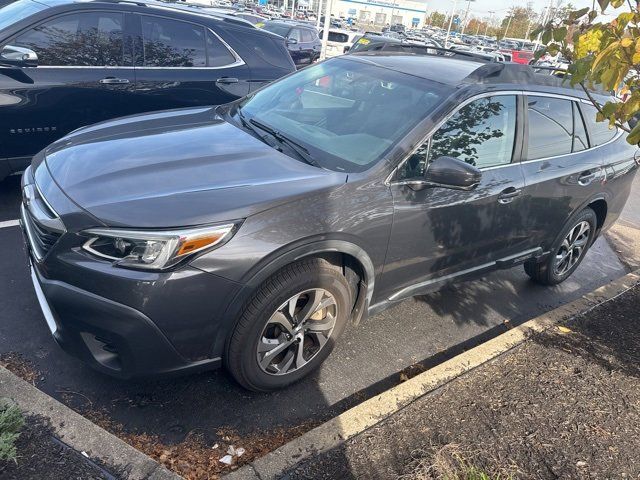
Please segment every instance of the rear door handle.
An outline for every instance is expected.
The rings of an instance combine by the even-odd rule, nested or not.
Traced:
[[[518,197],[521,194],[522,190],[514,187],[509,187],[501,192],[498,197],[498,202],[502,204],[507,204],[512,202],[514,198]]]
[[[223,77],[216,80],[216,83],[225,84],[232,84],[239,83],[239,79],[238,78],[228,77]]]
[[[115,85],[128,84],[130,83],[129,79],[123,78],[109,77],[107,77],[103,79],[98,83],[110,85]]]
[[[582,186],[587,186],[592,183],[595,178],[596,178],[598,174],[598,170],[590,170],[582,173],[580,175],[578,179],[578,183]]]

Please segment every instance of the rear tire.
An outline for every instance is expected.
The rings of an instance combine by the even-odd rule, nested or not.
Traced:
[[[586,208],[570,220],[565,226],[551,248],[551,253],[546,260],[540,263],[532,260],[525,263],[524,268],[526,273],[534,282],[544,285],[557,285],[570,277],[580,264],[594,240],[597,228],[597,216],[591,208]]]
[[[291,264],[275,274],[263,283],[245,306],[238,322],[228,341],[225,358],[226,368],[241,386],[254,391],[268,391],[282,388],[301,379],[317,368],[330,354],[350,315],[352,302],[349,285],[340,269],[322,259],[315,258]]]

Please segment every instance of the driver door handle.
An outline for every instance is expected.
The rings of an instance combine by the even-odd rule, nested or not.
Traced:
[[[130,83],[129,79],[123,78],[109,77],[107,77],[103,79],[98,82],[102,84],[113,85],[117,85],[128,84]]]
[[[518,197],[523,191],[514,187],[509,187],[501,192],[498,196],[498,202],[501,204],[507,204],[512,202],[514,198]]]
[[[238,78],[228,77],[223,77],[216,80],[216,83],[223,84],[232,84],[239,83],[239,79]]]

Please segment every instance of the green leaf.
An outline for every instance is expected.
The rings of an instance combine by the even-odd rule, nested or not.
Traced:
[[[590,10],[589,6],[581,9],[570,12],[569,16],[569,20],[576,20],[582,17],[587,14]]]
[[[542,36],[542,43],[546,45],[547,44],[551,41],[552,37],[552,30],[550,29],[546,30],[545,30]]]
[[[625,0],[611,0],[611,6],[615,7],[613,8],[618,8],[624,4]]]
[[[598,0],[598,3],[602,11],[604,11],[608,6],[610,2],[608,1],[610,0]]]
[[[605,117],[609,118],[613,115],[614,115],[617,110],[617,104],[612,102],[607,102],[602,108],[602,112]]]
[[[627,142],[632,145],[638,145],[639,142],[640,144],[640,121],[632,130],[627,137]]]
[[[598,15],[598,13],[596,10],[592,10],[591,12],[590,10],[588,17],[589,23],[593,22]]]
[[[553,32],[553,40],[559,42],[565,39],[567,35],[567,28],[565,27],[560,27],[562,28],[555,29]]]

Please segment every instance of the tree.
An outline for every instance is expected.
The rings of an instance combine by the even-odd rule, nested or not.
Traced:
[[[529,6],[525,7],[512,7],[509,12],[502,21],[500,27],[500,37],[522,38],[526,38],[528,34],[531,25],[535,20],[537,16],[536,12]]]
[[[580,85],[598,110],[597,121],[608,121],[611,127],[615,125],[628,132],[627,141],[634,145],[640,144],[640,122],[636,122],[636,116],[640,111],[640,9],[640,1],[622,0],[598,0],[600,9],[587,7],[566,12],[563,18],[551,19],[548,23],[532,33],[532,38],[536,38],[541,32],[545,48],[537,53],[538,58],[545,53],[552,55],[560,54],[569,60],[567,80],[573,85]],[[597,88],[613,93],[622,101],[611,101],[601,104],[596,100],[590,91]],[[609,6],[617,10],[611,20],[600,15],[609,13]]]
[[[437,26],[445,28],[444,27],[444,26],[446,19],[446,15],[436,11],[431,13],[429,17],[429,24],[433,26]]]

